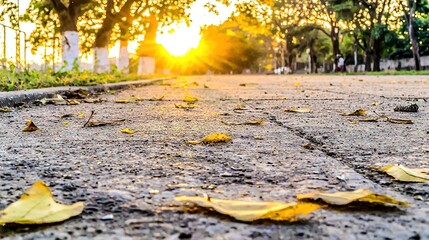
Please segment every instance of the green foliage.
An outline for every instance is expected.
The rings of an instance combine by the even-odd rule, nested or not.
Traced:
[[[48,87],[63,86],[89,86],[93,85],[118,82],[132,80],[136,80],[155,77],[153,76],[143,76],[135,74],[126,74],[128,75],[121,74],[117,71],[113,71],[109,73],[99,74],[93,73],[89,71],[80,72],[76,71],[61,71],[55,72],[51,70],[44,71],[32,70],[26,69],[22,71],[17,71],[12,65],[11,68],[0,70],[0,91],[24,90]]]

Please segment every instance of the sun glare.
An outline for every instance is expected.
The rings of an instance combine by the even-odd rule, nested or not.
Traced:
[[[184,26],[178,26],[172,33],[164,34],[158,37],[157,41],[165,47],[169,53],[175,56],[180,56],[184,55],[192,48],[196,48],[198,45],[201,37],[197,28],[197,30]]]

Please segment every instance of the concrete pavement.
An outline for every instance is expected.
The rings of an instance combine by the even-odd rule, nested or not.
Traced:
[[[207,76],[185,77],[103,95],[107,101],[102,103],[59,106],[50,105],[23,109],[1,114],[0,183],[0,209],[17,199],[37,178],[45,181],[52,189],[56,198],[66,203],[85,201],[86,207],[82,215],[58,224],[35,226],[7,226],[0,229],[1,237],[9,239],[199,239],[429,239],[427,216],[429,212],[428,183],[397,183],[386,175],[374,170],[374,166],[400,163],[410,167],[427,168],[429,115],[427,110],[428,76],[244,76]],[[292,224],[265,221],[242,223],[209,211],[184,212],[181,204],[173,200],[174,196],[207,194],[211,197],[242,200],[294,202],[296,194],[314,190],[337,191],[353,190],[358,188],[367,188],[396,197],[411,204],[409,209],[376,208],[347,211],[320,210],[305,217],[304,221]],[[385,122],[350,124],[355,117],[343,117],[340,113],[353,111],[364,107],[370,116],[377,114],[413,120],[414,124],[404,125]],[[224,132],[233,137],[233,143],[212,146],[188,145],[184,140],[196,140],[215,132]],[[127,119],[120,124],[93,128],[82,128],[91,111],[95,111],[94,120]],[[174,107],[188,94],[199,98],[196,108],[187,110]],[[393,111],[394,106],[417,103],[421,110],[416,113],[401,113]],[[221,122],[243,122],[262,118],[266,121],[262,126],[226,125]],[[21,132],[26,119],[32,119],[41,130],[30,133]],[[311,107],[312,113],[285,113],[287,107]],[[62,124],[63,120],[56,115],[84,113],[85,117],[67,119],[68,125]],[[147,100],[124,104],[114,103],[118,99],[126,99],[133,96]],[[133,135],[126,135],[118,131],[126,127],[140,131]],[[148,101],[162,96],[163,101]],[[303,144],[311,144],[312,149],[304,148]],[[102,220],[111,215],[114,219]],[[238,105],[244,109],[237,110]]]

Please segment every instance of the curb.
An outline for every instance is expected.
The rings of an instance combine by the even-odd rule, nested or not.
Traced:
[[[0,92],[0,107],[17,107],[21,106],[25,104],[29,104],[37,100],[44,98],[48,98],[56,94],[61,94],[67,91],[74,91],[80,89],[84,89],[90,92],[99,92],[109,90],[119,90],[126,89],[132,87],[140,87],[160,83],[165,80],[169,80],[174,78],[160,78],[156,79],[139,80],[124,82],[103,84],[99,85],[91,86],[71,86],[57,87],[36,89],[26,90],[13,91],[9,92]]]

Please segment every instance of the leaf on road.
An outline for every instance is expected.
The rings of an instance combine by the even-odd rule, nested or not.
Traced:
[[[63,121],[62,123],[63,125],[67,125],[71,122],[65,121]]]
[[[186,105],[182,104],[175,104],[175,107],[181,109],[193,109],[197,106],[194,104],[188,104]]]
[[[195,204],[201,207],[209,208],[221,213],[232,217],[240,221],[247,221],[245,222],[256,221],[262,219],[268,219],[278,221],[294,221],[298,220],[300,215],[306,215],[320,208],[320,205],[309,203],[293,203],[271,202],[255,202],[231,200],[227,200],[211,198],[207,198],[192,196],[180,196],[175,198],[176,201]]]
[[[307,113],[311,112],[311,109],[309,108],[288,108],[283,111],[285,112],[301,113]]]
[[[115,119],[117,120],[103,121],[95,120],[91,120],[86,123],[85,127],[96,127],[110,125],[118,124],[119,123],[125,121],[125,119]]]
[[[73,105],[79,105],[80,103],[80,102],[74,99],[69,99],[71,100],[67,100],[68,104]]]
[[[226,143],[232,141],[232,138],[229,136],[225,134],[221,133],[215,133],[205,137],[203,140],[191,141],[185,141],[189,144],[203,144],[220,143]]]
[[[334,205],[346,205],[355,202],[361,202],[378,204],[387,205],[395,205],[408,206],[408,204],[404,202],[394,199],[389,196],[385,195],[380,195],[375,193],[370,190],[366,189],[360,189],[350,192],[339,192],[331,193],[316,191],[304,194],[298,194],[297,197],[298,200],[316,200],[320,199],[329,204]]]
[[[160,97],[154,97],[148,100],[151,101],[162,101],[163,100],[165,96],[164,95]]]
[[[261,125],[266,121],[262,120],[254,120],[245,122],[237,123],[231,122],[227,122],[222,120],[220,121],[226,125]]]
[[[299,82],[294,82],[294,86],[297,87],[301,86],[301,83]]]
[[[126,129],[121,129],[120,132],[122,133],[129,134],[133,134],[137,132],[137,130],[132,130],[128,128],[124,128]]]
[[[362,109],[359,109],[355,111],[350,113],[342,113],[339,115],[344,116],[366,116],[366,110]]]
[[[67,91],[61,95],[65,96],[68,99],[84,99],[89,96],[89,92],[88,91],[81,88],[78,89],[74,91]]]
[[[204,84],[204,88],[209,89],[210,87],[208,85]]]
[[[37,99],[34,103],[37,105],[41,105],[40,104],[44,105],[48,104],[61,105],[66,105],[67,103],[67,102],[62,96],[57,94],[55,98],[45,98],[38,100]]]
[[[410,104],[412,105],[402,106],[396,106],[394,109],[394,111],[403,112],[418,112],[419,108],[417,104]]]
[[[245,105],[243,104],[237,104],[234,108],[234,110],[246,110],[247,109]]]
[[[31,121],[33,120],[26,120],[26,127],[21,131],[26,132],[33,132],[39,130],[39,128]]]
[[[138,101],[143,101],[143,99],[139,98],[133,96],[133,97],[126,99],[119,99],[115,100],[115,103],[134,103]]]
[[[4,108],[0,108],[0,112],[10,112],[13,110],[10,108],[6,107]]]
[[[387,121],[391,123],[398,124],[413,124],[413,121],[408,119],[401,119],[387,118]]]
[[[246,87],[251,86],[255,86],[259,84],[256,83],[243,83],[239,84],[239,86]]]
[[[23,194],[19,200],[11,204],[5,209],[0,211],[0,225],[8,223],[27,224],[38,224],[60,222],[65,220],[71,217],[76,216],[82,213],[84,206],[84,202],[77,202],[71,205],[66,205],[60,204],[55,201],[49,188],[41,181],[36,181],[30,189]]]
[[[61,119],[66,118],[72,118],[76,116],[75,114],[63,114],[65,115],[61,115],[55,116]]]
[[[107,101],[107,99],[99,98],[91,98],[87,99],[84,99],[83,102],[88,103],[99,103]]]
[[[77,113],[77,117],[84,117],[84,114],[83,113],[79,113],[78,115]]]
[[[358,122],[379,122],[379,119],[377,118],[373,118],[367,117],[369,118],[361,119],[357,119]]]
[[[411,169],[406,167],[402,165],[390,165],[379,169],[381,171],[385,172],[389,175],[395,178],[395,180],[406,182],[428,182],[429,180],[429,176],[426,171],[428,169]]]
[[[183,101],[189,103],[193,103],[198,101],[199,99],[196,97],[192,97],[194,96],[187,95],[184,99],[183,97]]]

